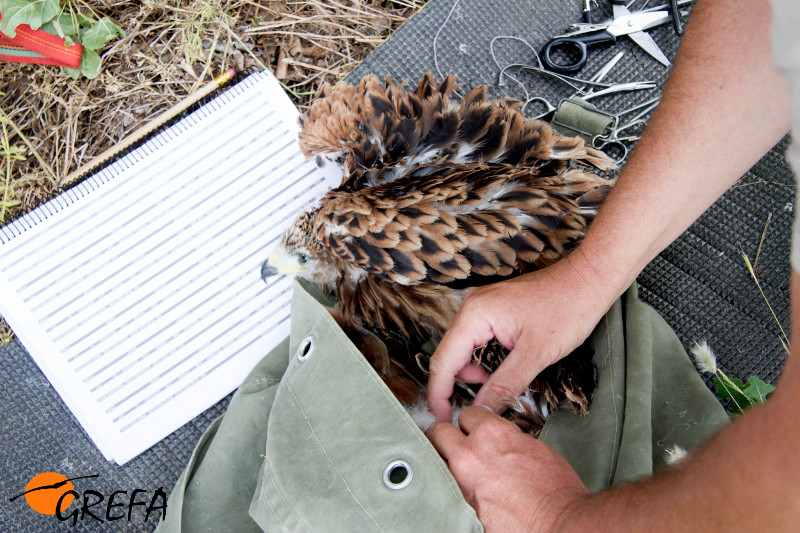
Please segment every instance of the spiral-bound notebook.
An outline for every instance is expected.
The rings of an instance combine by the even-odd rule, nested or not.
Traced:
[[[297,111],[270,73],[260,72],[249,76],[69,190],[0,229],[0,312],[105,457],[122,464],[148,448],[234,390],[261,357],[288,335],[290,281],[278,279],[267,286],[259,277],[260,267],[290,218],[341,179],[336,169],[319,168],[300,154],[297,142]]]

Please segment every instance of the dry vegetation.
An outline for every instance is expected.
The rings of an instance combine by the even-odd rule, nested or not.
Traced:
[[[125,30],[127,36],[102,49],[103,63],[101,74],[95,79],[70,80],[58,67],[0,63],[0,226],[59,187],[69,173],[226,69],[270,68],[283,83],[297,106],[302,108],[324,82],[334,82],[344,77],[369,53],[424,4],[423,0],[238,1],[230,0],[148,0],[142,1],[72,0],[72,8],[83,13],[109,17]],[[0,344],[9,340],[12,333],[0,319]]]

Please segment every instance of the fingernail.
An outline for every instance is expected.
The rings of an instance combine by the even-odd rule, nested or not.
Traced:
[[[486,405],[477,403],[474,404],[474,406],[482,407],[494,413],[494,410],[490,407]]]

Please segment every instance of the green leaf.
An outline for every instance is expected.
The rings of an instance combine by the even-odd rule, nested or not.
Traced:
[[[90,50],[98,50],[109,41],[119,36],[125,38],[125,33],[120,27],[116,25],[107,17],[104,17],[90,28],[84,35],[82,41],[82,45]]]
[[[775,387],[763,381],[757,377],[751,376],[748,381],[748,386],[743,391],[745,395],[757,404],[764,403],[768,395],[775,390]]]
[[[101,64],[101,56],[95,52],[96,51],[84,49],[81,64],[81,70],[85,77],[92,79],[99,75]]]
[[[70,78],[74,80],[77,80],[80,75],[81,71],[80,67],[76,68],[61,67],[63,68],[63,69]]]
[[[62,14],[52,20],[42,25],[41,29],[46,32],[63,38],[77,34],[79,25],[75,19],[68,14]]]
[[[717,396],[721,399],[725,399],[730,398],[732,403],[733,410],[739,413],[743,412],[752,405],[751,400],[742,392],[743,384],[741,380],[737,378],[721,379],[715,376],[714,381],[717,388]]]
[[[79,25],[86,27],[90,27],[96,23],[97,21],[91,17],[87,17],[79,13],[75,13],[75,18]]]
[[[58,0],[0,0],[0,11],[3,15],[2,21],[0,21],[0,31],[11,38],[16,36],[16,27],[20,24],[27,24],[33,29],[39,29],[42,25],[57,16],[61,11]]]
[[[732,397],[727,391],[734,389],[729,384],[723,385],[723,381],[719,377],[715,376],[713,381],[717,387],[717,394],[720,399],[726,399]],[[732,383],[741,390],[743,387],[743,382],[738,378],[729,378]]]
[[[76,69],[63,67],[66,72],[73,80],[77,80],[82,73],[86,78],[91,79],[95,78],[100,73],[101,60],[100,56],[95,51],[84,48],[80,66]]]
[[[9,151],[3,151],[4,155],[8,157],[13,160],[26,160],[27,148],[23,146],[10,146]]]

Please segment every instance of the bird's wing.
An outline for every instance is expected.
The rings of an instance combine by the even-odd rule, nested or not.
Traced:
[[[577,169],[550,175],[535,175],[528,170],[506,165],[463,164],[422,166],[396,181],[354,192],[332,191],[324,198],[316,215],[313,232],[316,238],[342,265],[352,271],[366,273],[404,285],[413,285],[422,282],[449,283],[473,276],[504,276],[553,263],[578,242],[612,182]]]
[[[437,86],[430,74],[425,74],[415,91],[405,91],[403,83],[395,84],[389,77],[383,85],[375,76],[366,76],[356,87],[343,83],[322,89],[319,96],[301,118],[300,148],[307,157],[324,156],[342,163],[345,171],[342,187],[350,191],[380,184],[379,179],[390,181],[401,177],[418,165],[444,163],[495,163],[526,166],[537,166],[574,161],[604,170],[613,169],[613,162],[600,151],[586,146],[582,139],[562,136],[554,132],[547,122],[525,118],[519,102],[511,99],[489,101],[487,86],[479,86],[472,90],[457,104],[450,99],[456,86],[454,75],[448,76]]]

